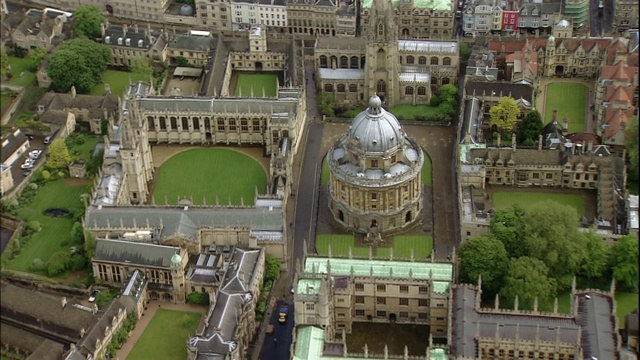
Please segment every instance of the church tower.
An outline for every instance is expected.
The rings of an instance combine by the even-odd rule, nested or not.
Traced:
[[[122,162],[123,170],[126,175],[125,179],[128,183],[129,195],[129,202],[132,204],[145,204],[149,193],[148,184],[152,177],[153,167],[150,147],[148,143],[145,123],[138,117],[137,104],[135,100],[129,100],[129,110],[124,110],[121,116],[122,120],[120,125],[121,136],[120,155]]]
[[[172,284],[174,288],[174,302],[179,303],[183,303],[186,301],[185,292],[184,264],[183,259],[177,251],[171,258],[171,270]]]
[[[365,71],[365,97],[373,95],[375,93],[380,97],[385,107],[391,107],[397,104],[399,100],[399,88],[397,75],[399,71],[398,32],[392,7],[392,2],[387,0],[374,0],[369,16]]]

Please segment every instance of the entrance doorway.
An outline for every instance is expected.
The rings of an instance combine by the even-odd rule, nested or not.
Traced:
[[[263,66],[262,62],[255,62],[255,70],[257,71],[261,71],[263,70]]]

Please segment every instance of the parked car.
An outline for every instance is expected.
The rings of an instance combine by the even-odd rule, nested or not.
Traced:
[[[21,165],[21,169],[29,169],[33,168],[35,163],[34,162],[32,159],[27,159],[24,164]]]
[[[44,143],[45,144],[49,144],[51,142],[53,135],[51,135],[46,137],[45,136]]]
[[[34,150],[30,152],[29,153],[29,157],[32,159],[36,159],[41,155],[42,151],[42,150],[37,149],[39,150]]]
[[[89,298],[89,302],[91,303],[95,302],[97,296],[100,291],[98,290],[96,290],[92,292]]]
[[[280,309],[279,314],[279,320],[278,320],[281,324],[286,322],[287,315],[288,313],[288,307],[284,306],[283,305]]]
[[[33,172],[29,169],[27,169],[23,171],[23,176],[27,177],[28,176]]]

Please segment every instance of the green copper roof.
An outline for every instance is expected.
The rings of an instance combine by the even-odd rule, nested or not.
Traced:
[[[453,265],[449,263],[415,262],[405,261],[368,260],[362,259],[333,258],[321,257],[307,257],[305,264],[305,272],[312,272],[314,268],[316,273],[327,273],[327,264],[330,263],[331,275],[338,276],[350,276],[352,267],[355,276],[369,276],[373,270],[373,276],[382,277],[389,277],[391,272],[394,278],[409,278],[409,272],[414,279],[429,279],[430,271],[434,280],[447,283],[453,280]]]
[[[445,349],[439,348],[434,348],[430,350],[430,359],[433,360],[448,360],[448,357],[446,353]]]
[[[319,279],[299,279],[297,285],[296,290],[296,294],[303,295],[318,295],[320,290],[321,280]]]
[[[452,2],[447,0],[413,0],[413,7],[419,9],[425,9],[443,11],[451,11]],[[373,0],[363,0],[362,5],[363,9],[367,9],[372,8]],[[400,4],[401,0],[391,0],[392,7],[397,9]]]

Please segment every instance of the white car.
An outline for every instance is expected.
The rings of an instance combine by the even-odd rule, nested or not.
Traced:
[[[29,153],[29,157],[32,159],[36,159],[41,155],[42,151],[43,150],[34,150],[30,152]]]
[[[21,169],[30,169],[34,167],[34,162],[30,160],[28,160],[23,164],[21,165]]]

